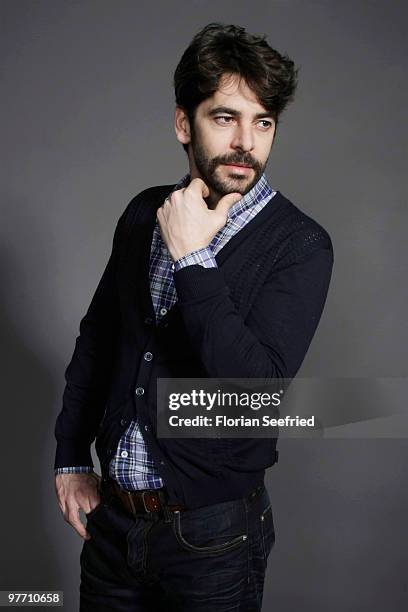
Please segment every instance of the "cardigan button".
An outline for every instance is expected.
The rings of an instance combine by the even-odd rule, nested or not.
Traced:
[[[144,388],[142,387],[137,387],[135,390],[136,395],[143,395],[144,393]]]

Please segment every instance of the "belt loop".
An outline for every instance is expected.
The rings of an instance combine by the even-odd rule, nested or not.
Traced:
[[[128,491],[126,491],[126,493],[128,497],[132,511],[133,515],[136,516],[136,510],[134,504],[133,498],[132,497],[132,493]],[[143,501],[144,503],[144,499],[143,497]]]
[[[143,505],[146,512],[146,513],[150,513],[151,511],[146,505],[145,497],[146,491],[143,490],[142,493],[141,498],[142,496]],[[133,505],[133,501],[132,499],[132,503]]]
[[[172,514],[167,506],[167,500],[166,495],[164,491],[159,491],[159,497],[164,518],[165,523],[170,523],[172,522],[173,514]]]
[[[107,503],[109,503],[112,497],[113,493],[113,489],[112,482],[107,478],[103,480],[102,479],[101,491],[101,495]]]

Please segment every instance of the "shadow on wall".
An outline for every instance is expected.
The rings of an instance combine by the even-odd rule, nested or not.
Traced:
[[[57,348],[43,330],[53,330],[47,318],[58,298],[55,294],[56,279],[50,279],[52,252],[52,241],[44,221],[37,222],[26,201],[14,201],[7,204],[10,226],[2,246],[0,274],[3,291],[1,302],[2,374],[2,416],[0,440],[2,455],[0,464],[1,484],[1,521],[0,590],[65,590],[65,603],[78,597],[79,567],[79,556],[82,540],[63,519],[56,499],[53,470],[55,447],[53,428],[61,404],[63,375],[66,364],[56,362],[58,348],[61,344],[61,339],[56,338]],[[78,609],[76,604],[63,606],[66,611]]]

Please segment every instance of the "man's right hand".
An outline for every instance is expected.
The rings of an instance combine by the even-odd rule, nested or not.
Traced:
[[[64,518],[77,532],[83,539],[87,540],[91,537],[79,517],[79,510],[82,509],[87,514],[97,506],[101,501],[99,493],[99,485],[101,478],[97,473],[74,473],[72,474],[57,474],[55,478],[55,487],[59,506],[63,514]]]

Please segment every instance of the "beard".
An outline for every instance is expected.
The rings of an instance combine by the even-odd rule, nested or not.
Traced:
[[[197,138],[194,130],[191,131],[191,146],[194,159],[197,169],[206,185],[221,197],[230,193],[238,193],[244,195],[251,190],[263,174],[267,161],[263,164],[256,160],[248,153],[243,153],[236,152],[228,156],[223,156],[209,157]],[[231,167],[228,178],[223,178],[217,171],[218,167],[223,164],[235,164],[233,163],[248,165],[253,169],[254,178],[250,179],[247,175],[236,173]]]

